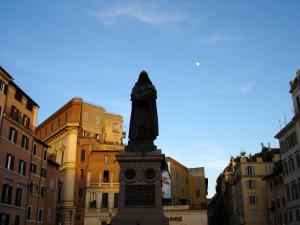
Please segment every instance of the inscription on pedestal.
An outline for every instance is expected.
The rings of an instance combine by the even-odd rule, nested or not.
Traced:
[[[131,207],[138,206],[155,206],[155,185],[126,185],[125,188],[125,206]]]

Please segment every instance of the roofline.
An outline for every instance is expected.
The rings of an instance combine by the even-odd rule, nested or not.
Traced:
[[[296,116],[290,121],[290,122],[277,133],[274,137],[277,139],[279,139],[279,137],[294,125],[295,125],[295,120],[294,120]]]
[[[52,147],[40,139],[39,138],[35,138],[34,140],[47,147],[49,148]]]
[[[67,108],[71,103],[77,101],[78,101],[81,105],[83,101],[82,98],[79,97],[75,97],[73,98],[66,103],[52,114],[36,127],[37,130],[41,129],[41,127],[42,127],[50,120],[55,117],[61,112]]]
[[[39,105],[28,95],[13,81],[11,79],[10,84],[22,92],[23,95],[27,97],[25,98],[27,98],[33,102],[33,104],[39,108]]]
[[[12,81],[14,79],[4,68],[0,66],[0,70],[2,70]]]
[[[176,163],[180,165],[188,170],[189,168],[185,166],[173,158],[168,156],[164,157],[167,159],[170,159]]]

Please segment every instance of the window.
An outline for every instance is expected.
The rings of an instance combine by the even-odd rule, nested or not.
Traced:
[[[276,205],[279,210],[280,208],[280,200],[278,199],[276,199]]]
[[[33,189],[34,185],[32,179],[29,184],[29,192],[32,193],[33,191]]]
[[[22,138],[22,140],[21,147],[27,150],[28,150],[28,148],[29,138],[27,136],[23,135]]]
[[[65,124],[67,122],[68,118],[68,113],[66,111],[65,116]]]
[[[60,118],[58,118],[57,125],[59,128],[60,124]]]
[[[16,191],[15,202],[15,206],[21,207],[22,201],[22,189],[21,188],[17,188]]]
[[[80,179],[83,180],[84,178],[84,169],[80,169]]]
[[[283,174],[286,175],[288,174],[288,166],[286,161],[284,161],[283,164]]]
[[[295,200],[299,198],[298,188],[296,183],[294,183],[294,180],[291,187],[292,200]]]
[[[120,193],[114,193],[114,208],[118,208],[119,194]]]
[[[30,168],[30,172],[34,174],[36,174],[36,165],[32,163],[31,162]]]
[[[273,190],[274,186],[273,188],[273,181],[271,179],[270,184],[270,190]]]
[[[286,202],[285,197],[282,197],[282,204],[284,208],[286,206]]]
[[[83,188],[79,188],[78,191],[78,200],[82,200],[83,198]]]
[[[43,209],[41,208],[39,208],[38,213],[38,220],[40,223],[43,219]]]
[[[49,187],[50,189],[54,189],[55,187],[55,182],[54,178],[50,177],[49,180]]]
[[[11,127],[10,130],[9,137],[9,141],[14,142],[12,143],[17,143],[17,130]]]
[[[15,221],[14,225],[19,225],[20,223],[20,216],[19,215],[15,215]]]
[[[100,125],[100,115],[96,115],[96,125]]]
[[[5,93],[6,86],[4,82],[1,80],[0,81],[0,92]]]
[[[102,193],[102,208],[108,208],[108,193]]]
[[[104,155],[104,162],[105,164],[109,164],[110,159],[109,155]]]
[[[13,170],[14,164],[14,156],[10,155],[12,154],[7,154],[6,157],[6,161],[5,168],[11,170]]]
[[[283,141],[281,141],[280,144],[280,148],[281,154],[285,153],[285,146]]]
[[[23,175],[24,177],[26,174],[26,162],[24,160],[20,160],[19,163],[19,171],[18,169],[19,174]]]
[[[65,163],[64,162],[64,151],[62,151],[61,154],[61,164]]]
[[[22,93],[21,91],[17,89],[15,93],[15,99],[20,102],[22,101],[22,96],[23,98]]]
[[[119,127],[118,123],[114,122],[113,125],[113,132],[118,132],[118,125]]]
[[[289,222],[293,222],[293,214],[291,209],[289,212]]]
[[[300,152],[298,152],[300,151],[296,152],[296,160],[297,168],[300,168]]]
[[[300,221],[300,210],[298,209],[296,209],[296,221]]]
[[[9,215],[5,213],[0,213],[0,224],[3,225],[9,225]]]
[[[252,166],[247,166],[247,175],[251,176],[255,174],[255,168]]]
[[[58,186],[58,196],[57,201],[60,202],[62,201],[62,197],[63,183],[59,181]]]
[[[90,205],[89,203],[90,208],[96,208],[96,193],[95,192],[91,192],[90,195]]]
[[[196,198],[199,198],[200,196],[200,190],[196,190],[195,193]]]
[[[85,150],[83,150],[85,149],[81,150],[80,159],[80,161],[85,161]]]
[[[47,159],[47,150],[48,149],[44,148],[43,155],[43,160],[46,161]]]
[[[30,111],[32,111],[33,107],[33,102],[30,100],[28,100],[26,104],[26,108]]]
[[[289,172],[293,172],[295,169],[294,160],[291,156],[291,159],[290,157],[288,161],[289,165]]]
[[[108,170],[104,170],[103,175],[103,181],[104,183],[108,183],[109,181],[109,171]]]
[[[46,190],[44,186],[40,186],[40,195],[42,199],[45,195]]]
[[[30,118],[24,114],[23,117],[23,125],[28,128],[29,128],[30,120]]]
[[[37,145],[34,143],[32,147],[32,153],[33,155],[37,155]]]
[[[291,200],[290,196],[291,198],[290,194],[290,191],[289,186],[290,185],[286,184],[286,191],[287,201],[290,201]]]
[[[250,205],[256,205],[258,202],[257,196],[253,195],[249,195],[251,196],[248,196],[248,201]]]
[[[88,112],[83,112],[83,119],[84,121],[88,121]]]
[[[12,191],[12,187],[11,186],[7,184],[3,184],[2,195],[1,202],[7,204],[11,204]]]
[[[41,168],[41,172],[40,176],[44,178],[46,178],[46,169],[45,168]]]
[[[256,187],[256,181],[254,180],[248,180],[248,188],[251,189],[255,189]],[[272,186],[272,181],[271,183],[271,188]]]
[[[27,206],[26,217],[27,220],[30,220],[31,218],[31,213],[32,207],[31,206]]]

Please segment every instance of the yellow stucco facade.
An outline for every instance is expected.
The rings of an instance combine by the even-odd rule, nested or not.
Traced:
[[[122,141],[124,134],[122,129],[123,123],[121,116],[107,113],[104,108],[85,102],[79,98],[74,98],[58,110],[41,124],[37,129],[38,135],[50,146],[49,153],[54,155],[56,161],[61,164],[59,175],[59,189],[57,209],[58,221],[70,224],[84,224],[88,210],[85,214],[86,207],[89,202],[91,184],[93,184],[95,178],[99,178],[103,175],[98,167],[95,172],[93,166],[101,166],[105,165],[98,161],[94,163],[96,152],[105,152],[103,151],[113,152],[124,149]],[[110,172],[110,179],[118,179],[118,172]],[[108,186],[105,188],[118,188],[113,186]],[[95,187],[99,188],[99,184]]]

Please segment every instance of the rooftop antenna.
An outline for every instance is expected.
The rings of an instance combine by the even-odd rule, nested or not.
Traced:
[[[285,126],[286,125],[287,125],[286,113],[284,113]]]
[[[280,119],[278,120],[280,128],[281,129],[282,128],[282,124]]]

